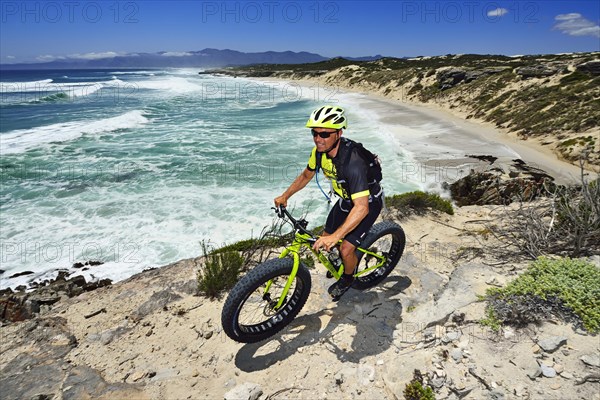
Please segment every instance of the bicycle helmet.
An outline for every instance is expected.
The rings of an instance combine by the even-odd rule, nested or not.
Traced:
[[[344,115],[344,111],[341,107],[326,105],[314,110],[306,124],[306,128],[320,128],[343,129],[347,128],[347,121]]]

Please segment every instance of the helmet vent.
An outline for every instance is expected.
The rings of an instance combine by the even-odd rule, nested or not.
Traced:
[[[316,114],[314,119],[316,120],[320,120],[319,119],[321,112],[325,109],[323,108],[322,108],[318,110]]]

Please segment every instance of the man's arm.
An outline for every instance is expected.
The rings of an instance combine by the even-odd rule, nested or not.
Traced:
[[[276,198],[274,200],[276,206],[282,205],[287,207],[287,202],[290,197],[297,192],[305,187],[315,175],[315,171],[312,171],[306,168],[304,170],[294,181],[284,193]],[[367,213],[368,211],[368,205],[367,207]]]
[[[314,243],[313,248],[318,251],[320,246],[329,251],[334,246],[350,232],[356,228],[360,223],[369,213],[369,201],[368,203],[369,196],[364,196],[353,200],[353,207],[345,221],[332,235],[322,236]]]

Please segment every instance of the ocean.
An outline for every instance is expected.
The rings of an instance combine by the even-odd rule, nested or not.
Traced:
[[[2,71],[0,87],[0,216],[1,288],[48,278],[78,262],[100,261],[104,264],[84,272],[86,278],[122,280],[145,269],[200,255],[202,242],[214,247],[257,236],[273,219],[272,202],[304,168],[313,145],[312,137],[304,125],[311,111],[322,104],[335,103],[347,108],[349,127],[345,135],[363,143],[383,160],[384,187],[387,195],[423,188],[423,181],[407,179],[388,179],[412,157],[386,125],[361,106],[361,95],[281,82],[269,82],[201,74],[196,69],[150,70],[115,70]],[[312,227],[323,224],[328,211],[327,202],[315,183],[291,198],[290,204],[297,214],[306,213]],[[12,274],[33,270],[33,275],[9,279]]]

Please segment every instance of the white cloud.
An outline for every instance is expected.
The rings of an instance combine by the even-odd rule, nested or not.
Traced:
[[[64,59],[66,57],[61,56],[47,55],[41,55],[36,57],[36,59],[39,61],[47,62],[56,60],[60,59]]]
[[[16,57],[11,55],[7,55],[6,57],[7,59],[11,59],[11,60],[16,58]]]
[[[78,53],[69,55],[68,57],[71,58],[79,59],[92,60],[106,58],[113,58],[120,55],[119,54],[119,53],[108,51],[109,52],[105,52],[97,53],[93,52],[89,53],[81,54]]]
[[[163,55],[161,56],[168,56],[177,57],[190,56],[194,54],[187,52],[165,52],[161,54]]]
[[[508,10],[504,8],[497,8],[497,9],[489,11],[488,10],[487,16],[490,17],[500,17],[508,13]]]
[[[568,14],[561,14],[556,16],[554,20],[558,21],[553,28],[559,30],[563,33],[573,36],[594,36],[600,38],[600,26],[589,20],[588,20],[578,13],[570,13]]]

